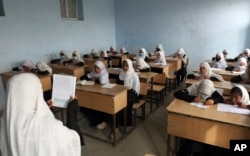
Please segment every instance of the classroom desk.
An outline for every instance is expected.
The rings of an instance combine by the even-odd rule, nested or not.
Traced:
[[[40,80],[42,85],[43,91],[47,91],[52,89],[51,75],[37,75]],[[2,80],[4,87],[6,87],[8,80],[14,75],[19,74],[24,72],[12,71],[8,71],[10,72],[6,72],[1,74],[2,76]]]
[[[115,54],[111,55],[108,55],[111,57],[112,65],[112,66],[119,67],[119,65],[121,65],[124,60],[128,58],[129,57],[125,54],[126,55],[122,54]]]
[[[98,84],[94,84],[96,85],[77,85],[76,88],[76,92],[75,94],[78,99],[79,103],[78,101],[79,106],[85,107],[91,109],[107,113],[113,116],[113,132],[115,132],[116,124],[116,116],[115,118],[116,113],[123,109],[127,108],[127,89],[122,85],[117,85],[112,88],[102,88],[102,85]],[[116,138],[115,134],[117,133],[114,133],[114,139],[112,143],[113,143],[114,146],[116,142]],[[123,132],[126,133],[126,127]],[[124,110],[124,115],[126,114]]]
[[[107,66],[108,68],[108,60],[104,59],[100,59],[88,58],[84,58],[85,64],[88,66],[84,69],[86,69],[86,71],[91,71],[89,72],[93,71],[95,62],[99,60],[100,61],[102,61],[106,68]]]
[[[221,75],[225,81],[230,81],[233,77],[243,74],[242,72],[235,72],[217,69],[211,68],[211,69],[213,72],[214,73]],[[199,72],[199,69],[197,68],[192,72]]]
[[[166,57],[167,64],[172,64],[172,65],[169,69],[169,71],[177,71],[181,69],[182,64],[182,60],[180,58]]]
[[[152,98],[153,94],[153,91],[152,93],[153,87],[153,80],[154,76],[158,75],[158,73],[152,72],[140,72],[139,71],[138,76],[140,80],[145,80],[147,83],[150,79],[150,87],[151,93],[150,97],[151,95],[150,100],[150,110],[152,113],[153,96]],[[113,77],[118,77],[119,73],[120,75],[121,68],[107,68],[107,70],[109,73],[109,74],[113,75],[117,75]]]
[[[166,109],[167,109],[168,113],[167,118],[167,135],[168,133],[167,142],[167,155],[170,156],[171,148],[170,144],[171,140],[171,136],[170,135],[183,138],[189,139],[208,144],[224,148],[230,148],[230,139],[237,139],[241,140],[250,139],[250,132],[249,134],[250,126],[250,121],[249,116],[237,114],[221,112],[217,111],[217,105],[214,105],[207,109],[203,109],[193,106],[186,102],[182,100],[178,99],[174,99],[169,105]]]
[[[151,71],[159,73],[165,73],[166,77],[169,71],[169,69],[172,65],[173,64],[162,65],[155,63],[148,63],[151,69]]]
[[[53,74],[61,74],[61,73],[65,74],[72,75],[76,76],[79,81],[80,77],[84,75],[85,73],[85,71],[84,66],[67,65],[65,65],[65,66],[61,64],[50,64],[48,65],[52,68]]]

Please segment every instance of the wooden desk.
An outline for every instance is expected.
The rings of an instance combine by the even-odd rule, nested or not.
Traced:
[[[88,66],[84,69],[87,69],[85,70],[90,72],[93,71],[95,62],[99,60],[100,61],[102,61],[105,66],[108,67],[108,60],[104,59],[98,59],[88,58],[84,58],[85,64]]]
[[[40,80],[42,85],[43,91],[47,91],[52,89],[51,75],[37,75]],[[6,87],[8,80],[14,75],[19,74],[24,72],[12,71],[8,71],[10,72],[6,72],[1,74],[2,76],[2,80],[4,87]]]
[[[182,60],[180,58],[166,57],[167,64],[172,64],[172,66],[168,69],[171,71],[179,71],[177,70],[181,69],[182,64]]]
[[[211,69],[213,72],[214,73],[221,75],[225,81],[229,81],[234,77],[242,74],[244,73],[238,72],[233,73],[232,71],[221,70],[212,68]],[[199,72],[199,68],[197,68],[192,71],[195,73]]]
[[[171,139],[170,135],[193,140],[204,143],[220,147],[226,148],[230,148],[230,139],[237,139],[241,140],[250,139],[250,121],[249,116],[245,115],[235,114],[231,113],[219,112],[216,110],[218,105],[214,105],[207,109],[203,109],[192,106],[188,103],[182,100],[174,99],[167,108],[168,113],[167,120],[167,135],[168,133],[167,142],[167,155],[170,156],[170,145]]]
[[[117,55],[110,55],[112,63],[112,66],[119,67],[121,67],[123,61],[128,58],[127,55],[119,54],[115,54]]]
[[[155,63],[149,63],[149,65],[151,69],[151,71],[159,73],[165,73],[166,75],[166,77],[169,71],[169,69],[172,65],[173,64],[162,65]]]
[[[127,105],[127,89],[122,85],[117,85],[112,88],[108,89],[106,88],[102,88],[102,85],[96,84],[95,85],[87,86],[88,85],[83,86],[77,85],[76,88],[76,93],[75,93],[78,98],[79,103],[78,101],[79,106],[80,106],[95,110],[110,114],[113,116],[113,132],[115,132],[116,124],[116,119],[115,114],[126,107]],[[112,143],[113,143],[114,146],[116,142],[116,138],[115,134],[117,133],[114,133],[114,139]],[[126,129],[125,128],[124,133],[126,133]]]
[[[65,74],[72,75],[76,76],[79,81],[80,77],[84,75],[85,73],[85,71],[84,66],[67,65],[63,66],[65,65],[57,64],[50,64],[48,65],[52,68],[53,74],[61,74],[61,73]]]

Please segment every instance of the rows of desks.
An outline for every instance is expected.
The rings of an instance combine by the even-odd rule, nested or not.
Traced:
[[[177,137],[185,138],[212,145],[220,147],[230,149],[230,140],[234,139],[237,140],[243,140],[250,139],[250,132],[249,134],[250,127],[250,123],[249,116],[245,115],[235,114],[231,113],[219,112],[217,110],[217,105],[214,105],[209,108],[205,110],[192,106],[188,103],[182,100],[175,99],[169,104],[170,105],[166,108],[168,112],[167,119],[167,135],[168,133],[167,142],[167,155],[170,155],[171,149],[172,149],[170,144],[171,140],[171,135]]]

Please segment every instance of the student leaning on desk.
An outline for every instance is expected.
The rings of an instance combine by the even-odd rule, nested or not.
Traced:
[[[65,50],[62,50],[60,53],[60,58],[58,59],[53,59],[49,62],[52,64],[63,64],[70,60],[72,58],[70,58]]]
[[[189,87],[185,89],[180,90],[175,92],[174,95],[177,98],[184,100],[188,102],[201,102],[205,104],[206,105],[211,105],[219,103],[223,103],[223,98],[214,87],[213,81],[206,79],[203,80],[195,84],[193,84]]]
[[[233,104],[237,105],[241,108],[250,109],[250,104],[249,95],[245,87],[241,85],[237,85],[231,89],[230,94],[230,98],[226,99],[225,98],[225,103],[229,104]]]
[[[39,78],[33,74],[25,73],[14,75],[8,82],[7,87],[7,101],[3,111],[3,118],[0,133],[0,147],[3,156],[15,155],[24,156],[44,155],[51,156],[59,155],[64,156],[81,156],[81,151],[80,140],[81,134],[77,133],[77,129],[76,109],[77,103],[70,103],[68,107],[72,112],[68,113],[67,126],[69,127],[64,126],[61,121],[57,120],[54,116],[43,98],[42,88]]]
[[[231,79],[231,82],[236,83],[241,83],[250,84],[250,65],[249,63],[244,73],[240,75],[236,76]]]
[[[223,77],[220,75],[213,73],[213,71],[211,69],[209,64],[207,63],[209,62],[202,62],[200,65],[200,71],[199,73],[191,74],[187,75],[187,78],[190,79],[202,80],[203,79],[209,79],[213,81],[224,81]]]
[[[37,69],[36,68],[36,67],[34,63],[32,62],[34,61],[28,60],[24,60],[21,66],[22,67],[15,67],[11,70],[16,71],[27,72],[31,72]]]

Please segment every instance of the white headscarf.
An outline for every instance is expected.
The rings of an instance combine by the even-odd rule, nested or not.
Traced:
[[[200,65],[200,67],[204,67],[205,68],[207,72],[204,74],[206,75],[204,75],[201,73],[199,74],[203,75],[203,76],[211,78],[212,77],[216,78],[220,81],[224,81],[223,77],[220,75],[213,73],[211,69],[209,64],[207,63],[209,62],[202,62]]]
[[[120,50],[120,52],[126,53],[127,51],[125,47],[122,47]]]
[[[165,54],[161,51],[157,52],[160,54],[160,58],[158,60],[158,57],[155,61],[155,63],[161,63],[161,65],[167,65],[166,58],[165,59]]]
[[[150,68],[150,67],[145,61],[142,57],[138,57],[136,61],[136,65],[137,65],[139,69],[143,69]]]
[[[27,67],[31,69],[35,69],[36,68],[34,64],[31,60],[26,60],[22,63],[22,67],[23,66]]]
[[[227,67],[227,64],[225,60],[224,55],[222,52],[219,52],[215,55],[218,56],[216,55],[220,56],[221,59],[218,61],[216,61],[216,57],[212,64],[212,66],[213,68],[224,69]]]
[[[0,145],[3,156],[53,156],[57,155],[64,156],[80,156],[81,149],[80,148],[80,139],[78,134],[73,130],[68,129],[67,127],[63,126],[62,122],[56,119],[47,105],[43,98],[43,93],[41,83],[37,76],[33,74],[29,73],[25,73],[21,74],[14,75],[8,82],[7,87],[7,103],[4,107],[3,117],[2,121],[1,130],[1,136]]]
[[[240,101],[240,102],[244,103],[248,105],[250,105],[249,95],[248,92],[245,87],[239,84],[238,84],[234,86],[239,88],[240,88],[240,89],[242,92],[242,97]]]
[[[184,64],[188,63],[187,62],[187,57],[184,56],[186,55],[184,49],[183,48],[179,48],[176,53],[179,57],[180,56]]]
[[[79,52],[75,50],[74,52],[73,50],[73,54],[76,55],[76,60],[73,61],[77,62],[83,62],[84,64],[84,61],[81,57],[80,53]],[[72,56],[73,56],[73,55],[72,54]]]
[[[108,71],[107,71],[105,66],[102,61],[96,61],[94,65],[98,66],[99,69],[100,67],[101,72],[98,74],[94,71],[88,74],[87,73],[88,78],[92,78],[95,77],[99,79],[100,83],[100,84],[104,84],[109,83],[109,75]]]
[[[156,48],[159,48],[161,52],[162,51],[164,54],[165,52],[162,45],[163,44],[157,44]]]
[[[187,89],[189,93],[189,95],[197,96],[203,99],[208,99],[206,98],[211,97],[215,90],[214,85],[212,81],[208,79],[205,79],[195,84],[193,84],[189,87]]]
[[[124,81],[124,86],[127,86],[129,90],[130,89],[133,89],[139,96],[140,88],[140,83],[138,75],[136,74],[133,68],[132,61],[129,59],[125,59],[124,62],[125,60],[128,64],[128,71],[124,71],[123,69],[119,75],[119,79],[123,81]]]
[[[65,50],[63,50],[60,52],[60,56],[61,62],[66,61],[68,61],[70,58]],[[61,54],[65,55],[64,56],[64,58],[62,58]]]
[[[139,50],[143,52],[143,59],[147,58],[145,57],[149,57],[149,56],[145,48],[142,48]]]
[[[101,57],[101,53],[104,53],[104,57],[108,57],[106,50],[101,50],[100,55]]]
[[[234,68],[234,71],[244,72],[246,70],[247,62],[246,58],[242,57],[238,59],[237,63]],[[246,64],[246,66],[240,66],[241,62],[242,63]]]
[[[248,73],[249,67],[250,69],[250,64],[248,64],[247,69],[246,67],[245,73],[241,75],[241,78],[244,80],[248,80],[250,76],[250,73]]]
[[[243,53],[247,55],[247,57],[250,57],[250,49],[246,48],[248,49],[244,49]]]
[[[48,71],[51,75],[52,73],[52,68],[47,65],[46,63],[39,61],[38,63],[37,61],[36,67],[41,71]]]

